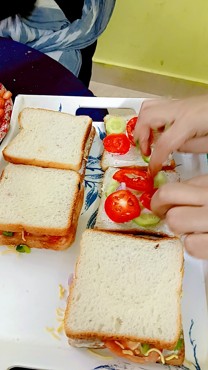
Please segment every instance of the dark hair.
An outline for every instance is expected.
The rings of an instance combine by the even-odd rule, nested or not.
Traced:
[[[30,15],[34,8],[34,7],[36,0],[11,0],[9,1],[4,3],[4,8],[1,9],[0,16],[0,20],[2,20],[11,16],[15,16],[15,15],[19,14],[23,17],[26,17]]]

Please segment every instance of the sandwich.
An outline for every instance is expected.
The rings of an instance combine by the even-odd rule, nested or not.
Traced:
[[[78,219],[83,202],[83,197],[84,191],[81,182],[80,174],[74,171],[39,167],[26,165],[17,165],[9,163],[4,169],[1,176],[0,185],[0,245],[5,245],[35,248],[43,248],[47,249],[60,250],[68,248],[74,240],[76,233]]]
[[[101,196],[94,228],[100,229],[137,234],[145,234],[159,236],[174,236],[174,234],[168,227],[164,220],[153,214],[151,210],[151,199],[153,195],[159,187],[168,182],[176,182],[180,181],[180,174],[175,170],[163,170],[159,172],[157,176],[153,179],[147,170],[138,167],[120,168],[109,167],[104,174],[101,192]]]
[[[82,235],[81,248],[77,262],[73,280],[70,286],[64,321],[64,329],[70,345],[79,347],[96,348],[107,348],[114,354],[134,362],[145,364],[152,362],[173,365],[181,365],[184,360],[184,345],[183,330],[181,318],[181,298],[184,262],[183,257],[183,246],[178,238],[165,238],[151,239],[118,233],[107,232],[88,228]]]
[[[18,119],[20,131],[6,147],[3,151],[4,160],[17,164],[23,164],[62,169],[68,169],[78,171],[83,175],[85,166],[95,133],[95,129],[92,125],[92,119],[88,116],[75,116],[70,114],[57,111],[35,108],[24,108],[19,114]]]
[[[101,159],[101,168],[105,171],[109,167],[130,167],[132,166],[147,167],[149,163],[151,155],[147,157],[142,154],[139,147],[139,142],[135,143],[133,133],[134,133],[134,129],[138,119],[138,116],[129,117],[127,116],[122,116],[106,115],[104,118],[104,123],[106,135],[103,141],[103,146],[104,148]],[[159,133],[155,131],[152,131],[150,137],[151,150],[154,151],[154,145],[158,137]],[[167,161],[163,164],[164,168],[168,167],[170,169],[175,167],[175,162],[171,154]]]

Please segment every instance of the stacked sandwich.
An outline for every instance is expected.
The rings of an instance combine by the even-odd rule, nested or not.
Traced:
[[[140,363],[157,362],[164,364],[179,365],[183,363],[184,357],[184,344],[180,305],[183,271],[183,248],[178,238],[158,238],[157,240],[119,233],[115,233],[91,229],[84,232],[82,236],[80,257],[77,262],[75,274],[70,290],[65,317],[65,331],[71,345],[79,347],[98,348],[107,348],[115,354],[131,361]]]
[[[103,181],[101,199],[94,229],[85,231],[82,236],[80,253],[77,263],[73,281],[70,288],[65,317],[65,332],[71,345],[79,347],[98,348],[107,348],[116,355],[131,361],[144,364],[149,363],[159,363],[171,365],[182,365],[184,358],[184,343],[180,303],[181,297],[184,262],[183,257],[183,247],[179,238],[170,231],[165,223],[152,213],[150,207],[151,197],[160,186],[169,181],[174,182],[180,180],[179,175],[174,168],[174,162],[171,157],[157,177],[153,180],[147,170],[149,158],[143,157],[133,142],[133,132],[136,122],[137,116],[127,122],[123,118],[107,116],[105,120],[107,136],[104,140],[104,152],[101,161],[101,165],[105,172]],[[154,150],[154,140],[151,148]]]
[[[0,245],[15,245],[60,250],[69,247],[75,237],[79,215],[82,207],[84,190],[82,184],[87,159],[94,136],[94,131],[91,118],[87,116],[76,116],[56,111],[31,108],[24,108],[18,116],[20,130],[14,139],[3,150],[4,159],[9,162],[3,171],[0,183]]]

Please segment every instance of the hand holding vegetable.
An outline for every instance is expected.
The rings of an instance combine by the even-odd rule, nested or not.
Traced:
[[[161,218],[166,218],[166,222],[171,230],[176,234],[185,235],[184,244],[188,253],[198,258],[208,259],[208,175],[202,175],[204,176],[195,177],[182,183],[168,183],[160,187],[158,191],[153,196],[151,202],[151,208],[153,212]]]
[[[134,133],[134,138],[135,142],[139,139],[140,148],[144,155],[150,155],[150,141],[151,129],[163,130],[155,145],[154,150],[151,156],[150,165],[150,170],[153,176],[162,168],[162,164],[167,160],[170,153],[177,151],[195,153],[208,153],[208,95],[203,96],[193,97],[180,100],[164,99],[160,99],[143,102],[139,115],[139,120],[136,125]]]

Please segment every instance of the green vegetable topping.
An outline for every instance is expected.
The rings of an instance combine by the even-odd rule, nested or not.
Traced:
[[[152,213],[142,213],[144,214],[140,214],[140,216],[132,220],[135,223],[140,226],[144,227],[153,226],[157,225],[160,221],[160,218],[155,215]]]
[[[163,172],[158,172],[158,173],[154,178],[154,188],[158,188],[166,183],[167,183],[167,177],[165,173]]]
[[[30,247],[29,247],[25,244],[19,244],[18,246],[17,244],[16,251],[17,251],[21,253],[30,253],[31,251]]]
[[[111,117],[106,123],[106,130],[107,134],[111,134],[115,133],[116,134],[123,133],[125,131],[126,127],[126,123],[124,119],[120,117]]]
[[[142,154],[142,157],[145,162],[148,163],[150,162],[151,154],[150,156],[146,156]]]
[[[10,237],[14,235],[14,232],[7,231],[3,231],[2,233],[5,237],[6,236]]]
[[[150,348],[150,346],[149,345],[144,343],[145,344],[141,344],[141,346],[140,350],[143,355],[147,354],[146,353]]]
[[[109,184],[105,192],[106,197],[107,197],[111,194],[116,191],[120,184],[119,182],[113,179],[112,180],[110,184]]]
[[[174,351],[181,350],[183,347],[183,338],[179,338],[179,339],[174,349]]]

